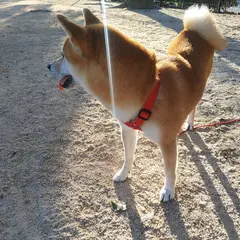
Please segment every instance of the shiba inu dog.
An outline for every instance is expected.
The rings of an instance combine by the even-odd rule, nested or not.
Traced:
[[[140,128],[147,137],[159,145],[163,156],[165,177],[164,184],[160,191],[160,200],[166,202],[174,198],[176,179],[177,157],[177,145],[176,136],[187,117],[188,128],[193,129],[195,107],[202,96],[213,62],[214,50],[223,50],[227,45],[227,41],[219,29],[212,15],[206,6],[193,6],[186,10],[183,20],[184,28],[170,43],[167,52],[167,58],[157,61],[155,54],[137,42],[129,38],[112,26],[107,26],[111,54],[112,80],[114,94],[115,116],[119,121],[122,129],[122,137],[124,148],[124,163],[122,167],[114,176],[114,181],[125,181],[132,168],[133,163],[138,131],[126,124],[137,118],[142,118]],[[62,50],[62,57],[47,66],[53,75],[63,76],[59,83],[60,89],[70,87],[72,80],[80,83],[87,91],[98,99],[102,104],[111,109],[112,104],[111,99],[104,31],[104,25],[89,9],[83,9],[85,25],[81,26],[73,22],[63,15],[58,14],[57,18],[67,34]],[[147,110],[143,108],[144,104],[150,100],[153,106]],[[153,97],[153,88],[157,95]],[[143,112],[147,117],[140,116]]]

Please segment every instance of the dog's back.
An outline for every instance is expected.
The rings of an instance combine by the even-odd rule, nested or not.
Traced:
[[[183,21],[184,25],[184,29],[173,39],[169,45],[167,52],[169,57],[165,60],[158,62],[157,65],[158,76],[160,80],[161,86],[159,92],[159,96],[153,110],[152,119],[160,125],[161,132],[165,131],[168,136],[170,135],[175,136],[187,116],[194,108],[202,96],[207,80],[212,68],[214,49],[221,50],[225,48],[228,43],[218,28],[212,15],[206,6],[199,7],[197,6],[193,6],[186,11]]]

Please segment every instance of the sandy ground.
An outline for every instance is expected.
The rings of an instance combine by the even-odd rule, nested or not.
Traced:
[[[115,119],[111,117],[110,113],[80,87],[69,91],[58,92],[57,81],[51,78],[45,65],[60,55],[60,47],[65,35],[55,18],[55,12],[62,12],[82,24],[83,20],[81,11],[82,7],[88,7],[101,17],[98,1],[80,1],[72,6],[77,1],[47,0],[45,1],[11,1],[1,2],[0,9],[1,22],[0,115],[0,240],[74,239],[133,239],[137,240],[152,239],[239,239],[240,225],[240,132],[239,123],[189,133],[179,137],[179,163],[177,193],[176,200],[168,204],[159,204],[158,199],[159,189],[163,183],[163,165],[158,147],[140,134],[132,178],[121,184],[113,184],[112,177],[121,165],[123,157],[122,145]],[[216,15],[217,20],[229,40],[229,47],[224,51],[215,55],[214,67],[202,100],[198,106],[196,120],[198,124],[240,117],[240,83],[240,16],[230,15]],[[166,9],[146,11],[131,11],[124,9],[112,9],[107,11],[109,22],[155,51],[160,55],[165,52],[169,42],[182,27],[183,10]],[[120,213],[112,212],[110,205],[111,200],[126,202],[127,211]]]

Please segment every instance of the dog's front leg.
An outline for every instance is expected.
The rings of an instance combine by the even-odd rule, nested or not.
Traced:
[[[137,138],[138,132],[139,131],[128,128],[124,127],[123,129],[122,127],[122,138],[124,149],[124,163],[122,167],[115,175],[113,179],[118,182],[121,181],[125,181],[128,176],[128,175],[132,169],[133,162],[134,158],[134,151],[135,153]]]
[[[161,190],[160,193],[160,201],[166,202],[174,198],[175,192],[176,171],[177,165],[177,148],[176,139],[169,141],[160,143],[160,146],[164,163],[164,167],[165,177],[164,185]]]

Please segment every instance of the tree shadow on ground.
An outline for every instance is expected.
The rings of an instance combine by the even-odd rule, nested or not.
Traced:
[[[199,134],[195,132],[188,133],[190,134],[185,134],[182,138],[189,151],[192,156],[193,161],[196,166],[201,177],[205,184],[205,186],[214,205],[217,213],[226,230],[229,239],[238,239],[239,237],[238,233],[235,227],[232,219],[229,215],[225,206],[212,180],[204,166],[199,159],[194,159],[198,155],[194,148],[194,143],[200,148],[208,161],[208,163],[214,170],[222,185],[225,189],[231,199],[237,210],[239,213],[240,205],[239,199],[235,191],[230,184],[227,178],[220,168],[217,163],[219,161],[212,155],[210,150],[204,142]]]
[[[48,239],[52,236],[58,236],[68,234],[73,237],[79,235],[73,226],[62,230],[59,222],[67,222],[66,217],[60,212],[63,207],[59,207],[59,200],[65,197],[63,191],[66,186],[62,177],[65,162],[68,157],[65,153],[65,149],[69,147],[71,140],[66,133],[73,128],[73,116],[85,111],[89,97],[82,89],[60,93],[57,89],[57,79],[53,79],[47,69],[46,65],[60,55],[61,45],[66,35],[52,15],[52,4],[27,5],[1,6],[0,12],[1,20],[1,48],[1,56],[3,60],[1,64],[1,82],[3,91],[0,95],[0,107],[1,111],[0,122],[1,133],[0,140],[5,143],[5,148],[0,148],[0,154],[1,158],[0,165],[5,177],[1,183],[7,186],[1,198],[0,210],[2,217],[4,229],[0,229],[0,239]]]
[[[156,9],[152,10],[133,10],[129,9],[132,11],[139,14],[144,15],[158,23],[163,26],[169,29],[171,29],[178,33],[179,32],[183,29],[183,25],[182,20],[177,17],[172,16],[165,13],[160,10]]]
[[[240,60],[239,56],[240,48],[239,40],[234,39],[230,37],[227,37],[228,43],[228,47],[223,51],[218,51],[216,54],[220,56],[216,59],[217,63],[216,64],[219,69],[221,69],[221,72],[228,72],[229,75],[234,76],[229,78],[223,79],[223,82],[227,81],[232,83],[234,84],[239,83],[238,75],[240,67]],[[178,33],[183,30],[183,23],[181,18],[169,15],[160,10],[131,10],[130,8],[131,11],[144,15],[153,20],[157,22],[161,25]],[[156,40],[160,42],[161,42],[161,38]],[[177,10],[171,9],[171,11],[175,11]],[[220,29],[221,27],[221,23],[219,23]],[[179,15],[179,11],[177,11],[178,13]]]

